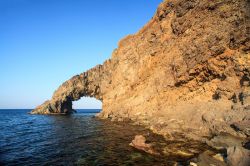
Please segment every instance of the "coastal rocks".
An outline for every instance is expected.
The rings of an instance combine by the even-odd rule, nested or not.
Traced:
[[[238,122],[234,122],[236,123],[231,124],[231,127],[235,129],[237,131],[243,133],[247,136],[250,137],[250,119],[246,120],[245,120]]]
[[[212,165],[219,166],[227,166],[227,165],[224,161],[223,155],[222,157],[220,154],[215,154],[212,152],[208,150],[204,152],[199,155],[198,158],[194,159],[192,159],[191,163],[190,161],[190,166],[208,166]]]
[[[224,162],[218,165],[225,165],[233,166],[237,165],[242,166],[248,166],[250,162],[250,151],[244,148],[247,144],[244,139],[240,138],[224,133],[223,133],[220,135],[216,136],[207,142],[207,144],[215,149],[219,150],[225,153],[222,155],[218,154],[214,156],[213,157],[222,161],[220,162]],[[212,161],[212,159],[208,159],[207,161],[204,160],[204,154],[203,154],[198,157],[202,156],[202,162],[210,162]],[[205,155],[205,158],[207,158],[207,155]],[[214,163],[210,163],[207,165],[212,164]]]
[[[227,166],[249,166],[250,160],[250,151],[243,148],[239,146],[231,146],[226,149],[226,153],[224,154],[219,154],[221,153],[215,154],[214,153],[214,152],[208,150],[200,154],[199,155],[198,157],[191,160],[189,165],[192,166],[206,166],[210,165]]]
[[[222,163],[217,163],[217,165],[225,165],[233,166],[237,165],[242,166],[248,166],[250,158],[250,151],[244,148],[245,147],[247,146],[247,143],[245,143],[245,139],[233,136],[229,134],[225,133],[221,133],[220,135],[215,136],[211,139],[206,141],[207,144],[213,148],[223,152],[223,154],[219,154],[213,155],[213,160],[211,157],[212,155],[202,154],[200,154],[198,159],[200,159],[200,165],[207,163],[207,165],[212,164],[216,165],[215,163],[210,163],[215,159],[222,161],[220,162]],[[199,165],[199,161],[197,164]]]
[[[138,124],[142,124],[167,138],[173,138],[178,133],[182,133],[184,138],[202,141],[224,132],[241,139],[247,139],[249,135],[249,120],[250,114],[249,110],[250,100],[250,52],[249,48],[250,4],[248,0],[227,0],[223,1],[217,0],[213,1],[201,0],[164,0],[161,4],[154,17],[139,31],[133,35],[129,35],[119,42],[118,48],[114,50],[110,59],[99,65],[85,72],[75,76],[64,83],[55,91],[51,99],[31,112],[35,114],[68,114],[73,112],[72,103],[84,96],[94,97],[102,102],[102,110],[97,116],[104,119],[108,118],[114,121],[132,120]]]
[[[147,153],[153,154],[154,155],[158,155],[158,153],[153,149],[152,144],[150,144],[146,143],[146,138],[144,136],[140,135],[136,135],[134,139],[129,145],[139,150],[141,150]]]
[[[206,142],[208,145],[218,150],[224,150],[230,147],[234,146],[241,147],[243,145],[244,139],[237,137],[224,133],[223,133],[219,135],[214,137]]]
[[[230,166],[249,166],[250,162],[250,151],[238,146],[234,146],[227,148],[227,161]]]
[[[47,101],[33,110],[30,114],[70,114],[75,112],[72,107],[72,101],[74,101],[78,100],[82,97],[85,96],[94,97],[97,99],[102,100],[101,88],[101,84],[102,84],[101,80],[108,75],[108,70],[105,75],[101,73],[106,69],[103,69],[102,65],[99,65],[94,68],[90,69],[90,70],[79,75],[77,75],[73,77],[69,80],[65,82],[55,91],[51,100]],[[109,81],[109,79],[105,79],[105,83]]]

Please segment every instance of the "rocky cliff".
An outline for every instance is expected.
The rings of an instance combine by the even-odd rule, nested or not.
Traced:
[[[206,136],[210,136],[222,132],[226,132],[239,137],[249,138],[250,132],[250,21],[250,2],[246,0],[166,0],[160,4],[153,18],[136,34],[127,36],[119,42],[118,48],[114,50],[111,58],[102,64],[72,78],[61,85],[54,93],[52,99],[46,102],[31,112],[35,114],[65,114],[73,112],[72,102],[86,96],[94,97],[102,101],[102,111],[98,116],[102,118],[107,118],[120,121],[128,119],[147,126],[156,132],[170,138],[177,133],[185,133],[186,137],[197,139]]]

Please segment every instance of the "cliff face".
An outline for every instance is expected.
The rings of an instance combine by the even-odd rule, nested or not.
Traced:
[[[239,136],[245,137],[249,136],[250,120],[250,44],[250,2],[246,0],[166,0],[160,4],[154,17],[136,34],[127,36],[119,42],[118,47],[113,53],[111,59],[79,75],[75,76],[61,85],[55,92],[51,100],[46,102],[31,112],[35,114],[72,113],[72,102],[83,96],[89,96],[94,97],[102,101],[103,105],[102,111],[98,116],[102,118],[110,118],[114,120],[130,119],[148,126],[154,131],[170,136],[179,132],[185,132],[188,137],[206,136],[223,131]]]

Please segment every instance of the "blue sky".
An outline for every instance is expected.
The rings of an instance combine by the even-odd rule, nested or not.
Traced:
[[[150,20],[161,0],[80,0],[0,0],[0,57],[1,61],[0,70],[0,108],[33,108],[51,97],[54,91],[59,85],[74,75],[81,73],[94,66],[101,63],[106,59],[110,57],[112,52],[117,46],[118,41],[126,35],[135,33],[146,23]],[[101,102],[88,98],[84,98],[74,103],[74,108],[101,108]]]

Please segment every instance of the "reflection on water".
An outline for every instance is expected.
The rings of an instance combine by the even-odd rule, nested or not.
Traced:
[[[26,114],[31,110],[0,110],[0,124],[1,128],[0,133],[0,165],[84,165],[88,166],[95,165],[165,165],[172,165],[177,161],[184,164],[188,158],[177,156],[179,155],[157,156],[153,156],[137,150],[129,146],[128,145],[136,134],[144,134],[150,141],[157,142],[156,147],[181,148],[188,146],[185,142],[165,142],[163,138],[153,134],[144,128],[137,126],[133,126],[127,123],[113,123],[108,121],[104,121],[93,118],[94,113],[85,113],[93,110],[81,110],[76,114],[69,116],[54,116],[32,115]]]

